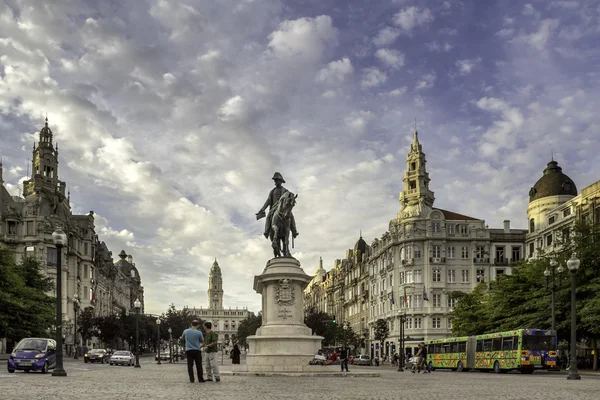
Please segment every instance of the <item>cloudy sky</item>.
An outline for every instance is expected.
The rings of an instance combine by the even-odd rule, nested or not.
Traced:
[[[398,197],[415,119],[425,153],[438,207],[484,219],[492,227],[501,227],[503,219],[511,219],[513,227],[526,227],[527,193],[553,155],[580,190],[600,178],[600,72],[600,7],[597,1],[535,1],[313,0],[202,0],[76,1],[1,0],[0,13],[0,149],[7,188],[15,195],[27,172],[27,161],[46,112],[60,148],[60,177],[70,188],[74,214],[96,211],[97,233],[116,254],[122,249],[133,255],[146,289],[146,311],[160,314],[171,302],[178,306],[207,306],[207,274],[216,256],[224,273],[225,305],[259,310],[261,298],[252,291],[252,277],[261,272],[271,255],[269,243],[261,236],[264,220],[256,221],[255,214],[266,200],[274,171],[282,172],[288,189],[299,194],[295,213],[300,234],[293,253],[311,274],[321,255],[327,268],[357,241],[360,229],[368,242],[381,235],[399,210]]]

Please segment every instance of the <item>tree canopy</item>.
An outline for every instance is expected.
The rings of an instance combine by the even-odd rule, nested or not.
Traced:
[[[577,337],[595,344],[600,337],[600,244],[600,225],[575,224],[570,232],[559,237],[554,251],[541,254],[538,258],[512,264],[512,273],[508,275],[501,275],[488,286],[483,283],[470,293],[454,292],[450,296],[458,301],[452,313],[452,335],[457,336],[473,335],[524,328],[551,329],[551,306],[552,276],[554,274],[555,294],[555,319],[558,338],[570,340],[571,274],[567,267],[567,261],[575,251],[580,262],[580,268],[575,272],[577,311]],[[553,274],[550,260],[554,260],[565,269],[562,275],[558,273],[555,266]],[[547,288],[544,272],[547,268],[550,272],[549,283]]]
[[[25,337],[40,336],[47,336],[49,329],[56,324],[55,320],[56,300],[46,294],[54,288],[53,281],[42,274],[39,263],[34,258],[26,258],[20,266],[15,264],[12,250],[0,247],[0,337],[5,337],[11,344]]]
[[[237,334],[237,344],[246,347],[248,346],[247,337],[255,334],[257,329],[261,326],[262,322],[262,315],[259,311],[258,315],[251,314],[245,319],[241,321],[238,327]]]

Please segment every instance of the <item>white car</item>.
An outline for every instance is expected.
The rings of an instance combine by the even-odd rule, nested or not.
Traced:
[[[133,354],[129,351],[115,351],[110,358],[109,363],[111,365],[123,365],[132,366],[134,363],[134,358]]]
[[[356,357],[355,357],[353,361],[353,364],[356,365],[368,365],[368,366],[372,365],[372,361],[369,355],[360,355]]]

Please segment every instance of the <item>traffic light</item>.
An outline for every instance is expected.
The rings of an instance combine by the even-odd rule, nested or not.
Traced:
[[[336,323],[336,318],[334,315],[332,321],[335,325],[337,322]]]

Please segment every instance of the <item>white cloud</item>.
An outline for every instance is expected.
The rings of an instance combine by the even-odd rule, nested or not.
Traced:
[[[390,68],[394,69],[398,69],[404,65],[405,59],[404,54],[396,50],[392,49],[387,49],[383,48],[376,51],[375,55],[384,66]]]
[[[431,12],[428,8],[421,9],[412,5],[411,7],[406,8],[394,15],[393,22],[394,20],[395,25],[399,26],[404,32],[408,33],[412,32],[414,28],[427,25],[434,21],[434,17]]]
[[[466,75],[470,73],[477,65],[481,63],[481,58],[477,58],[473,59],[458,60],[455,64],[458,70],[461,75]]]
[[[447,43],[441,44],[436,41],[434,41],[426,44],[427,47],[429,51],[434,52],[449,52],[453,47],[451,44]]]
[[[370,88],[378,86],[386,82],[387,80],[387,74],[375,67],[370,67],[363,70],[363,75],[361,83],[361,87],[366,88]]]
[[[269,47],[278,58],[308,59],[311,60],[319,58],[327,46],[335,42],[337,38],[337,31],[333,26],[331,17],[324,15],[313,18],[302,18],[295,20],[286,20],[279,25],[278,30],[269,35]]]
[[[528,3],[529,4],[525,4],[525,5],[522,12],[523,15],[533,15],[536,13],[535,9],[532,4]]]
[[[405,86],[387,92],[387,95],[391,97],[399,97],[406,93],[407,89],[407,87]]]
[[[318,82],[324,83],[335,84],[340,83],[344,81],[348,75],[352,74],[354,69],[350,61],[347,57],[340,60],[330,62],[326,67],[321,69],[318,74],[316,78]]]
[[[519,109],[511,106],[503,100],[496,98],[483,97],[478,100],[476,104],[478,108],[494,113],[501,113],[502,119],[495,122],[483,135],[480,141],[480,150],[484,156],[497,156],[500,149],[515,149],[518,144],[518,137],[519,129],[524,125],[524,119],[523,115]]]
[[[400,34],[399,30],[392,27],[383,27],[373,39],[373,42],[376,46],[381,47],[390,45],[394,43]]]
[[[373,119],[374,115],[371,111],[358,110],[360,111],[355,111],[346,117],[344,119],[345,124],[349,131],[356,135],[360,135],[365,133],[368,123]]]
[[[556,19],[548,19],[541,21],[538,31],[532,34],[527,36],[525,39],[529,44],[539,50],[543,50],[546,46],[552,34],[556,29],[559,25],[559,21]]]
[[[429,73],[424,75],[423,75],[419,81],[417,83],[415,87],[416,90],[423,90],[432,88],[436,79],[436,74],[434,73]]]

